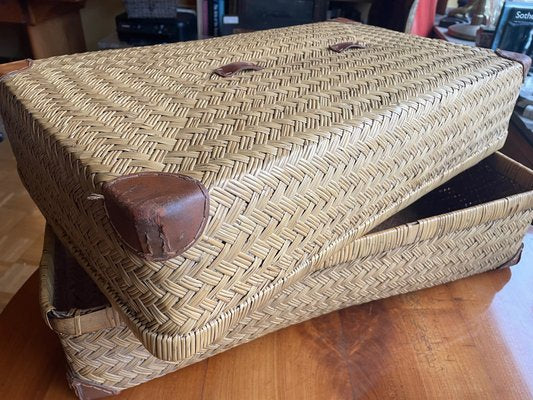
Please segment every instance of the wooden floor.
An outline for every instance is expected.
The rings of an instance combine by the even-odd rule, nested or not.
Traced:
[[[27,193],[18,176],[16,169],[16,163],[8,141],[4,140],[0,145],[0,313],[7,303],[37,268],[41,254],[45,220]]]

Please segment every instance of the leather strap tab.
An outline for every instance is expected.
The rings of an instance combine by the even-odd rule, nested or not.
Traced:
[[[159,172],[146,172],[120,177],[104,184],[102,190],[105,208],[112,225],[124,244],[134,251],[142,258],[152,261],[163,261],[178,256],[195,243],[202,234],[207,221],[209,210],[209,196],[207,190],[201,182],[190,177],[178,174]]]
[[[52,315],[46,315],[46,320],[48,324],[56,333],[74,336],[77,336],[110,328],[118,327],[124,325],[118,312],[108,305],[107,307],[81,315],[77,314],[70,317],[63,318]]]
[[[355,42],[343,42],[341,43],[333,44],[329,46],[330,51],[331,50],[339,53],[349,49],[361,49],[367,47],[361,43]]]
[[[521,64],[523,68],[523,77],[525,81],[531,66],[532,60],[530,57],[524,54],[498,49],[494,52],[500,57],[511,60],[517,62]]]
[[[30,68],[33,62],[31,59],[23,59],[25,60],[20,60],[8,63],[0,64],[0,80],[4,80],[20,71]]]
[[[258,71],[264,68],[254,63],[246,62],[235,62],[223,66],[213,70],[214,73],[222,77],[229,77],[233,75],[238,72],[246,70],[253,70]]]

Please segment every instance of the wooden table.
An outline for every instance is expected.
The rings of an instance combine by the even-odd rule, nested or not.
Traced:
[[[526,236],[522,261],[514,267],[486,273],[438,287],[349,308],[279,331],[164,377],[123,392],[116,398],[125,399],[333,399],[523,399],[533,398],[533,227]],[[38,303],[38,277],[35,273],[8,305],[0,317],[0,398],[5,399],[68,399],[74,397],[66,383],[64,359],[58,339],[41,320]]]
[[[433,33],[435,37],[443,40],[457,44],[474,47],[476,46],[475,41],[466,40],[454,37],[448,34],[448,27],[439,27],[439,21],[447,15],[441,15],[437,14],[435,19],[435,23],[433,27]]]

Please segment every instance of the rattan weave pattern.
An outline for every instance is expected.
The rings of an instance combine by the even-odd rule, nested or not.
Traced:
[[[508,120],[522,79],[521,66],[485,50],[462,47],[361,25],[327,22],[197,42],[74,55],[36,61],[31,68],[0,84],[0,98],[4,120],[19,162],[19,171],[30,193],[55,229],[64,232],[90,274],[124,315],[148,349],[161,358],[175,361],[193,356],[221,337],[254,309],[278,294],[291,282],[311,272],[318,263],[439,184],[498,149],[505,139]],[[100,184],[115,177],[145,170],[177,172],[200,179],[211,192],[210,218],[203,237],[183,255],[167,262],[144,262],[122,246],[107,219],[101,202],[87,199],[93,193],[99,193]],[[238,60],[255,62],[266,68],[224,79],[210,74],[213,68]],[[330,44],[351,40],[365,42],[367,48],[338,53],[327,50]]]
[[[420,258],[426,252],[430,254],[443,254],[450,251],[451,241],[465,239],[466,231],[451,235],[440,244],[428,243],[411,249],[401,248],[385,260],[396,266],[385,273],[373,275],[373,271],[383,269],[383,258],[359,263],[348,263],[320,272],[316,272],[283,292],[262,312],[256,312],[245,318],[221,340],[215,344],[209,345],[205,352],[178,363],[165,362],[151,355],[126,325],[102,331],[92,332],[78,336],[60,337],[70,368],[81,378],[115,388],[124,389],[148,381],[269,333],[332,311],[391,295],[403,293],[451,281],[493,269],[504,263],[516,253],[525,230],[512,232],[519,226],[523,228],[525,218],[533,219],[533,212],[517,214],[514,221],[505,220],[479,226],[496,235],[501,235],[501,239],[486,246],[486,251],[472,251],[472,246],[456,247],[453,241],[455,258],[447,258],[445,267],[441,268],[443,259],[425,260],[410,266],[412,259]],[[468,265],[463,263],[467,257],[475,261]]]
[[[520,248],[523,236],[533,216],[533,173],[500,155],[490,157],[487,163],[505,174],[507,180],[518,183],[516,191],[493,196],[501,199],[445,214],[431,217],[417,222],[370,234],[356,240],[328,266],[311,274],[283,291],[261,309],[252,313],[242,320],[219,342],[208,346],[205,352],[178,363],[163,362],[150,354],[125,325],[109,325],[108,329],[85,332],[79,335],[59,334],[70,367],[77,376],[88,381],[119,389],[123,389],[152,379],[273,331],[337,309],[446,282],[496,268],[512,258]],[[48,227],[41,269],[41,304],[45,317],[53,308],[53,286],[55,270],[74,266],[56,265],[57,259],[54,255],[54,235]],[[464,187],[464,204],[486,192],[479,192],[473,177],[469,177],[470,184]],[[401,212],[396,222],[413,221],[412,217],[415,213]],[[62,290],[66,285],[60,283],[56,290]],[[493,179],[489,170],[487,181]]]

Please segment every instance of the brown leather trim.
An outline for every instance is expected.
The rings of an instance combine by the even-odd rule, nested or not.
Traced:
[[[214,73],[222,77],[229,77],[233,75],[238,72],[246,70],[253,70],[258,71],[264,68],[254,63],[246,62],[235,62],[223,66],[213,70],[213,74]]]
[[[523,77],[525,81],[531,66],[532,60],[530,57],[525,54],[518,53],[510,51],[503,50],[498,48],[495,52],[500,57],[511,60],[517,62],[521,64],[523,68]]]
[[[8,63],[0,64],[0,80],[3,80],[21,71],[30,68],[34,62],[30,59],[23,59],[25,60],[20,60]]]
[[[509,260],[505,263],[496,268],[497,269],[501,269],[510,267],[515,265],[519,263],[520,262],[523,249],[524,245],[522,244],[520,247],[520,248],[516,254]]]
[[[333,44],[329,46],[330,51],[331,50],[339,53],[345,51],[349,49],[362,49],[366,47],[367,46],[363,44],[358,42],[340,42],[342,43]]]
[[[86,381],[77,377],[70,369],[67,373],[67,378],[69,385],[75,393],[77,397],[81,400],[94,400],[98,399],[119,394],[121,390],[114,388],[104,386],[99,384]]]
[[[199,181],[190,177],[178,174],[159,172],[147,172],[120,177],[104,184],[102,190],[105,208],[111,223],[118,235],[126,245],[144,259],[152,261],[163,261],[177,256],[186,250],[196,242],[202,234],[207,222],[209,210],[209,195],[203,184]]]

